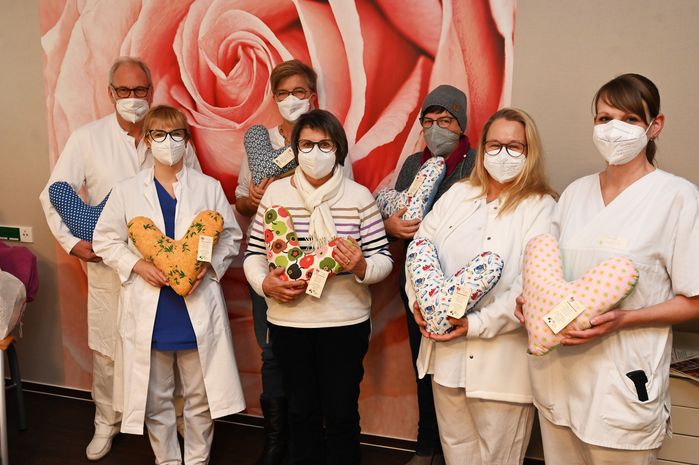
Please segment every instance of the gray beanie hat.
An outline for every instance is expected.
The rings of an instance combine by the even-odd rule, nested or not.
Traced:
[[[425,98],[421,112],[421,118],[423,117],[427,109],[432,106],[439,106],[445,108],[449,113],[455,117],[462,131],[466,130],[467,116],[466,110],[467,108],[467,102],[465,94],[460,90],[450,85],[440,85],[430,92]]]

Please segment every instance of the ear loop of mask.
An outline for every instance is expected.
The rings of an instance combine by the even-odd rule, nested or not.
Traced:
[[[648,136],[648,132],[654,122],[656,121],[657,117],[656,115],[650,122],[644,133],[647,137]],[[651,136],[653,137],[648,137],[649,141],[654,141],[655,137],[656,136]]]

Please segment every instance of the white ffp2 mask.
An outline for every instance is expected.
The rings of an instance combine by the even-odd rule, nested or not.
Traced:
[[[523,169],[527,157],[522,154],[511,156],[507,152],[504,146],[497,152],[486,152],[484,156],[484,167],[491,177],[500,183],[506,183],[516,178]]]
[[[299,99],[293,95],[290,95],[283,100],[277,103],[281,115],[284,120],[291,122],[295,121],[303,114],[309,111],[310,107],[310,99]]]
[[[611,165],[622,165],[628,163],[638,155],[648,143],[647,131],[650,125],[645,130],[641,127],[618,120],[612,120],[604,124],[595,125],[593,129],[593,141],[597,149],[604,159]]]
[[[172,166],[176,164],[184,157],[186,150],[186,142],[184,141],[175,142],[168,136],[161,142],[152,141],[150,149],[153,156],[159,162],[168,166]]]
[[[147,100],[140,98],[124,98],[116,100],[116,108],[119,114],[126,120],[132,123],[135,123],[142,120],[150,108]]]
[[[310,152],[306,153],[299,151],[298,154],[298,162],[300,167],[304,173],[314,179],[320,179],[331,173],[336,163],[335,151],[327,152],[327,153],[320,150],[316,144]]]

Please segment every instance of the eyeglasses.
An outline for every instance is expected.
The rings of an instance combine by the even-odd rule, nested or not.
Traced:
[[[503,144],[497,141],[485,141],[485,151],[487,155],[492,156],[498,156],[504,147],[508,155],[515,158],[520,156],[524,154],[528,145],[518,142],[512,142],[508,144]]]
[[[274,94],[277,101],[282,101],[286,99],[290,94],[297,98],[301,100],[305,99],[309,96],[310,92],[308,89],[301,87],[297,87],[290,91],[286,90],[277,90]]]
[[[115,87],[112,85],[111,87],[114,91],[117,97],[122,98],[128,98],[133,93],[134,96],[138,98],[143,98],[147,96],[150,86],[139,86],[134,88],[124,87]]]
[[[436,119],[424,118],[420,119],[422,127],[426,129],[432,127],[436,120],[438,126],[442,128],[446,128],[457,118],[449,117],[441,117]]]
[[[312,151],[316,144],[320,150],[325,153],[331,152],[336,149],[336,144],[332,140],[326,139],[321,140],[316,142],[308,140],[303,139],[298,141],[298,150],[304,153],[308,153]]]
[[[168,135],[175,142],[180,142],[186,139],[188,133],[186,129],[175,129],[169,132],[162,130],[152,130],[148,131],[147,135],[154,141],[159,143],[165,141]]]

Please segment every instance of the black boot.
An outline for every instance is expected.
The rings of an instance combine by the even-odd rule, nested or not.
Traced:
[[[287,453],[288,445],[288,423],[287,402],[286,398],[275,398],[271,399],[260,399],[262,409],[264,417],[264,425],[266,436],[264,450],[255,465],[281,465]]]

